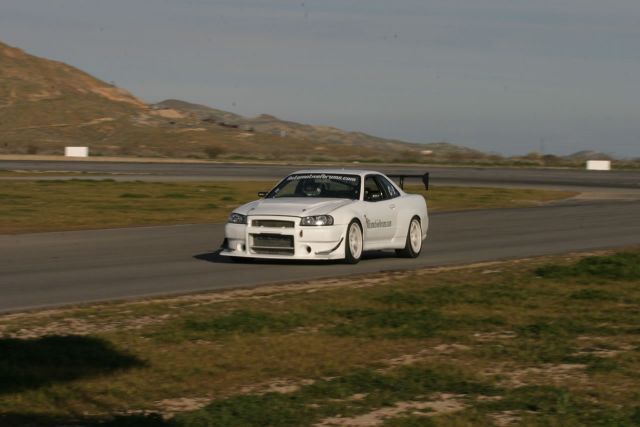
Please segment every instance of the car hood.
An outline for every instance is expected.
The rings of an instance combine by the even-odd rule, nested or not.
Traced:
[[[248,203],[234,210],[234,212],[246,215],[263,215],[292,216],[301,217],[308,216],[329,214],[337,208],[344,206],[353,202],[353,200],[345,199],[305,198],[280,198],[278,199],[263,199]]]

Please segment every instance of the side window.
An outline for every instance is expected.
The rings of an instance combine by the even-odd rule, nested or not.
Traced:
[[[388,199],[394,198],[399,196],[400,194],[393,184],[386,179],[385,177],[381,176],[377,176],[376,178],[386,194],[386,198],[390,198]]]
[[[365,178],[364,185],[364,200],[367,201],[374,202],[382,200],[386,198],[384,191],[380,186],[375,176],[371,175]]]

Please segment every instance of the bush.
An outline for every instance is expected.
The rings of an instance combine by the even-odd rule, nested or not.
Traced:
[[[224,152],[224,148],[217,146],[209,146],[204,148],[204,152],[209,159],[213,159],[216,158]]]

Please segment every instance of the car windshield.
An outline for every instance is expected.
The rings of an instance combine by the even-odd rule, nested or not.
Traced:
[[[311,173],[307,174],[294,174],[289,176],[282,181],[272,190],[268,193],[267,198],[302,197],[335,198],[354,199],[359,199],[360,195],[360,176],[356,175],[328,174],[329,173]]]

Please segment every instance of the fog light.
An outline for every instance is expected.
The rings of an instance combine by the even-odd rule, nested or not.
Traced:
[[[310,246],[306,246],[306,250],[308,254],[310,254],[312,250]]]

